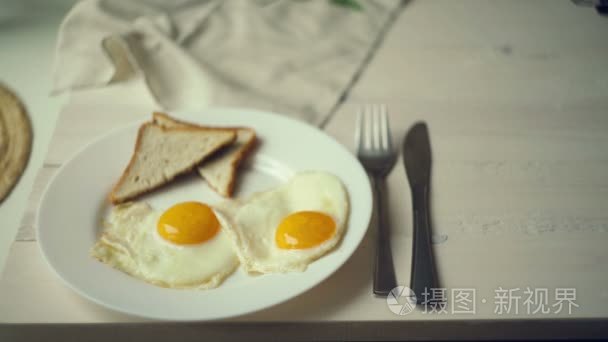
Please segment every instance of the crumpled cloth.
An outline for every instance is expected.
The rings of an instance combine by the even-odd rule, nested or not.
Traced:
[[[150,93],[160,107],[167,110],[194,110],[211,105],[242,106],[285,113],[314,124],[322,123],[348,87],[390,22],[391,15],[399,6],[400,0],[359,0],[360,9],[337,5],[335,1],[309,0],[202,0],[198,1],[86,0],[76,4],[65,18],[60,28],[56,52],[53,79],[53,93],[103,86],[139,77],[143,78]]]

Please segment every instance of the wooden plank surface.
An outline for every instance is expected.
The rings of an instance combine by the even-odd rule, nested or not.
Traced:
[[[608,23],[592,10],[573,6],[569,1],[421,1],[409,3],[342,106],[325,128],[327,132],[352,150],[354,115],[361,106],[371,102],[388,104],[396,144],[414,121],[423,120],[429,122],[434,156],[432,205],[435,233],[442,242],[435,245],[443,287],[475,287],[480,301],[477,312],[471,319],[608,318],[608,292],[598,285],[608,282],[608,254],[605,247],[608,240],[608,182],[605,177],[608,170],[608,44],[604,37]],[[62,285],[41,259],[36,242],[15,242],[0,284],[0,305],[11,309],[0,311],[0,322],[60,322],[64,323],[137,322],[141,319],[112,312],[85,301]],[[393,315],[382,300],[370,296],[373,228],[353,258],[331,278],[314,289],[282,305],[255,314],[233,319],[237,322],[402,321],[470,319],[453,315]],[[97,135],[148,114],[155,105],[142,94],[136,103],[120,103],[123,89],[104,89],[101,93],[87,92],[75,97],[62,113],[39,185],[35,187],[30,207],[34,209],[43,183],[73,152]],[[496,288],[559,287],[577,288],[579,309],[573,315],[525,315],[498,315],[493,311]],[[411,247],[410,200],[401,159],[389,177],[389,207],[392,223],[398,281],[408,285]],[[34,241],[31,226],[35,209],[28,210],[19,239]]]
[[[604,104],[608,93],[606,62],[608,58],[608,41],[605,37],[608,21],[590,8],[574,6],[571,1],[532,0],[498,1],[468,0],[450,3],[446,1],[413,1],[408,4],[352,92],[351,98],[377,101],[398,99],[437,102],[460,102],[466,104],[536,104],[552,106],[557,109],[570,103]]]
[[[608,264],[605,208],[606,182],[601,176],[607,166],[598,161],[587,166],[587,177],[581,178],[576,171],[580,160],[600,161],[606,152],[592,147],[607,142],[605,134],[585,135],[586,127],[577,132],[566,116],[555,121],[552,127],[534,131],[527,124],[528,112],[485,118],[483,109],[465,108],[458,111],[457,120],[449,118],[454,113],[424,116],[431,128],[434,155],[433,188],[433,213],[435,234],[447,240],[434,246],[443,287],[450,288],[476,288],[478,299],[488,301],[478,305],[475,319],[539,318],[543,315],[527,315],[523,312],[507,315],[495,315],[494,291],[499,288],[551,288],[560,287],[577,288],[577,303],[582,308],[571,315],[548,313],[544,318],[565,317],[592,318],[605,317],[607,296],[595,285],[608,281]],[[35,243],[23,242],[15,244],[4,278],[12,280],[10,284],[5,281],[0,292],[0,303],[15,309],[0,319],[11,322],[137,322],[141,319],[114,313],[87,302],[63,287],[42,261]],[[239,317],[235,321],[312,321],[322,319],[328,321],[389,321],[405,319],[390,312],[384,300],[370,296],[374,226],[368,235],[350,262],[323,284],[285,304],[255,314]],[[408,189],[403,166],[400,159],[389,179],[389,209],[393,226],[393,242],[398,281],[406,285],[409,279],[411,244],[411,215]],[[353,118],[361,103],[346,102],[325,129],[352,150]],[[405,114],[412,104],[396,101],[389,104],[396,138],[419,117]],[[431,319],[448,320],[464,318],[458,315],[428,316],[418,312],[407,316],[407,320]],[[34,313],[24,305],[21,298],[28,298],[31,305],[43,300],[48,304]],[[50,297],[40,288],[61,289],[61,295]],[[64,310],[68,302],[74,309]],[[348,291],[339,291],[346,283]],[[559,135],[569,133],[569,140]],[[516,112],[504,107],[507,113]]]

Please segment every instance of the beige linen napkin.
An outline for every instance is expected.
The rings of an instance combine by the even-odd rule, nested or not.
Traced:
[[[338,5],[339,1],[313,0],[206,0],[156,1],[88,0],[76,4],[61,25],[56,55],[54,75],[54,93],[91,87],[98,87],[142,76],[151,94],[160,106],[168,110],[191,110],[211,105],[245,106],[282,112],[315,124],[322,124],[364,63],[399,5],[399,0],[359,0],[360,9]]]

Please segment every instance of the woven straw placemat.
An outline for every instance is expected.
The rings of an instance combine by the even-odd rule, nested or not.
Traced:
[[[16,95],[2,84],[0,84],[0,203],[7,197],[25,170],[30,155],[32,140],[32,131],[30,121],[23,105]]]

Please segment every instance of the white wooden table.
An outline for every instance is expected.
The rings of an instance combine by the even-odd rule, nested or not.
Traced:
[[[434,246],[442,287],[452,290],[475,288],[475,314],[451,313],[455,305],[448,305],[447,314],[426,314],[418,310],[402,317],[391,312],[384,299],[371,296],[371,281],[374,226],[349,262],[321,285],[286,303],[260,312],[220,322],[200,323],[163,323],[116,313],[80,298],[63,284],[44,263],[33,233],[33,219],[41,193],[51,176],[80,146],[110,129],[149,115],[154,106],[138,82],[75,94],[61,112],[45,164],[36,181],[27,212],[0,282],[0,336],[25,339],[53,334],[60,339],[84,332],[91,338],[146,336],[153,340],[179,336],[180,340],[249,337],[291,339],[366,339],[534,337],[607,337],[608,317],[608,153],[608,18],[599,17],[592,9],[576,7],[569,1],[413,1],[404,9],[341,106],[323,129],[352,149],[354,114],[362,103],[386,103],[390,108],[395,142],[399,145],[405,132],[414,121],[425,120],[429,124],[434,157],[432,207],[435,234],[445,239]],[[408,188],[401,159],[389,178],[393,247],[398,283],[408,286],[411,260],[411,212]],[[540,292],[547,289],[549,307],[570,288],[577,292],[572,313],[552,307],[547,314],[528,312],[526,288]],[[520,297],[508,312],[499,312],[499,290],[512,290],[512,298]],[[134,95],[125,100],[124,91]],[[533,301],[531,312],[540,301]]]

